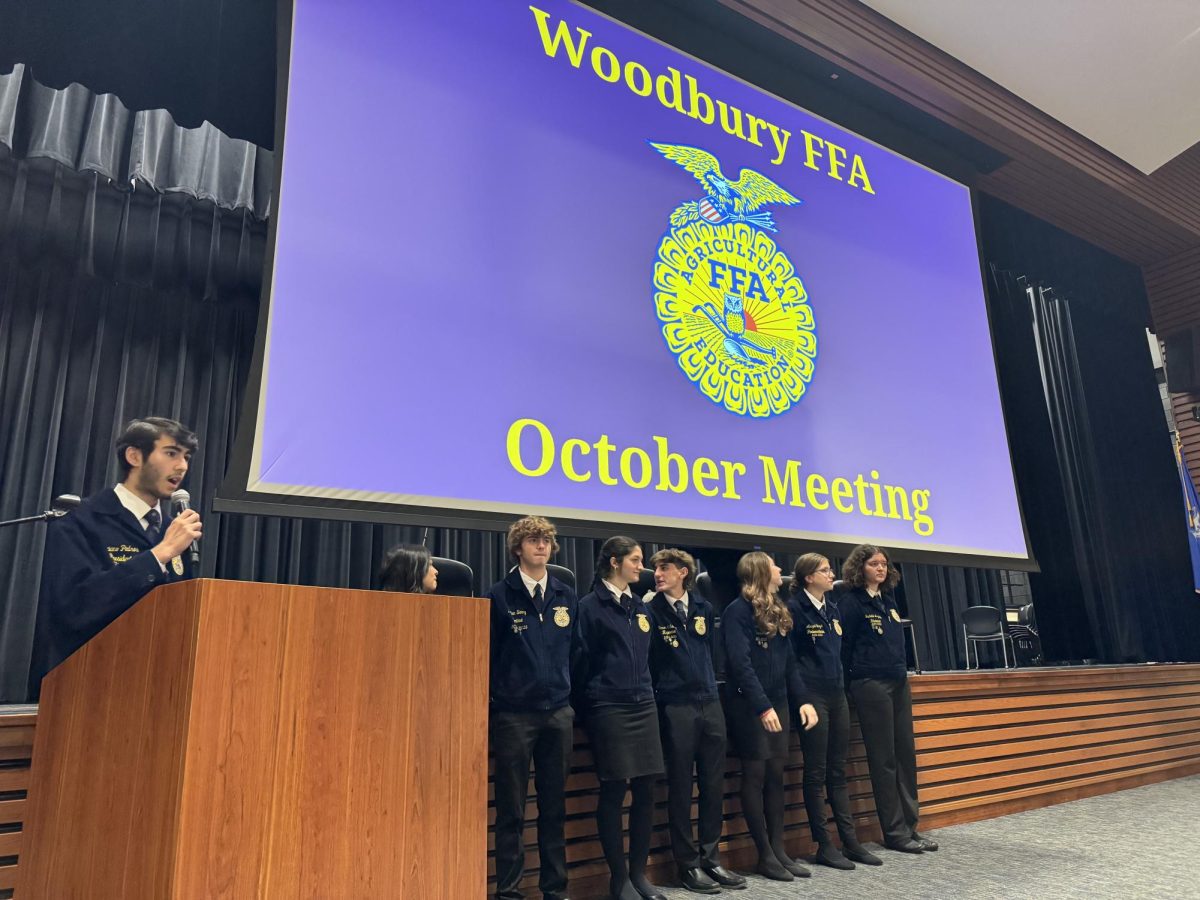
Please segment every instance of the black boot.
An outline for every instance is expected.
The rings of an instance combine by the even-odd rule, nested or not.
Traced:
[[[853,870],[856,865],[840,852],[832,843],[823,842],[818,845],[818,849],[815,858],[816,863],[840,870]]]
[[[846,858],[856,863],[865,865],[876,866],[881,866],[883,863],[881,859],[869,851],[862,845],[855,840],[854,842],[843,841],[843,853]]]

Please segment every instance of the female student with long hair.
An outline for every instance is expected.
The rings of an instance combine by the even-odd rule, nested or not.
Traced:
[[[438,570],[433,566],[430,552],[426,547],[417,545],[401,545],[394,548],[385,556],[378,579],[382,590],[415,593],[432,593],[437,587]]]
[[[741,596],[731,602],[723,613],[721,631],[726,651],[727,681],[725,687],[726,713],[735,751],[743,763],[741,795],[743,813],[759,856],[757,871],[768,878],[783,882],[810,875],[809,871],[786,854],[783,833],[784,804],[783,773],[788,754],[791,718],[789,700],[799,704],[799,717],[806,730],[816,726],[818,719],[787,637],[793,626],[792,617],[778,592],[782,584],[781,570],[766,553],[755,551],[742,556],[736,569],[742,586]]]
[[[891,591],[901,579],[898,570],[891,565],[886,552],[874,545],[859,545],[852,550],[843,567],[844,591],[836,595],[843,626],[842,656],[850,692],[856,706],[864,741],[875,802],[886,848],[914,854],[938,849],[937,843],[917,833],[919,813],[911,693],[907,678],[905,642],[900,615]]]
[[[610,873],[610,896],[616,900],[667,900],[646,878],[645,869],[651,839],[654,783],[664,770],[657,711],[649,665],[652,626],[649,609],[630,590],[639,578],[643,560],[642,548],[628,536],[609,538],[601,547],[592,590],[579,601],[578,621],[573,644],[572,689],[577,696],[576,711],[581,714],[590,739],[600,788],[596,817],[600,841]],[[621,812],[627,790],[633,795],[629,812],[629,851],[626,859]]]
[[[841,656],[843,626],[841,614],[833,599],[834,571],[827,558],[816,553],[806,553],[797,560],[793,573],[792,592],[788,605],[794,624],[790,640],[799,662],[800,670],[819,718],[816,727],[800,732],[804,760],[803,796],[812,836],[818,847],[815,861],[836,869],[853,870],[855,862],[871,865],[881,865],[879,858],[865,849],[858,840],[849,801],[846,772],[849,738],[849,711],[845,692]],[[827,830],[825,802],[827,796],[845,854],[833,845]]]

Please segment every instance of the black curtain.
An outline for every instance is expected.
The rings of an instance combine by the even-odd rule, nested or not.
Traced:
[[[98,94],[116,94],[133,110],[169,109],[177,122],[191,128],[209,121],[226,134],[272,149],[274,129],[277,0],[158,0],[0,0],[0,73],[20,63],[28,64],[40,82],[61,90],[74,82],[85,85]]]
[[[1182,501],[1171,444],[1145,333],[1150,317],[1139,269],[996,200],[982,198],[983,245],[990,260],[989,303],[1010,442],[1031,543],[1042,570],[1029,579],[1047,660],[1092,660],[1110,662],[1200,660],[1200,608],[1193,591]]]

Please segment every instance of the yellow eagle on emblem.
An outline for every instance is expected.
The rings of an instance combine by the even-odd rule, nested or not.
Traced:
[[[771,232],[778,230],[769,211],[758,211],[768,203],[795,205],[804,202],[762,174],[752,169],[742,169],[736,182],[732,182],[722,173],[717,158],[706,151],[692,146],[658,143],[650,141],[650,145],[668,159],[683,167],[698,180],[708,195],[700,200],[684,203],[673,212],[671,218],[671,226],[679,227],[693,221],[703,221],[716,225],[724,221],[744,222]]]

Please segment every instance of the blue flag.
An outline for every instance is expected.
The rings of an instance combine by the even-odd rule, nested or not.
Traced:
[[[1196,591],[1200,594],[1200,503],[1193,480],[1187,467],[1183,460],[1181,442],[1176,434],[1175,443],[1175,453],[1184,495],[1187,519],[1188,534],[1193,572],[1193,583]]]

